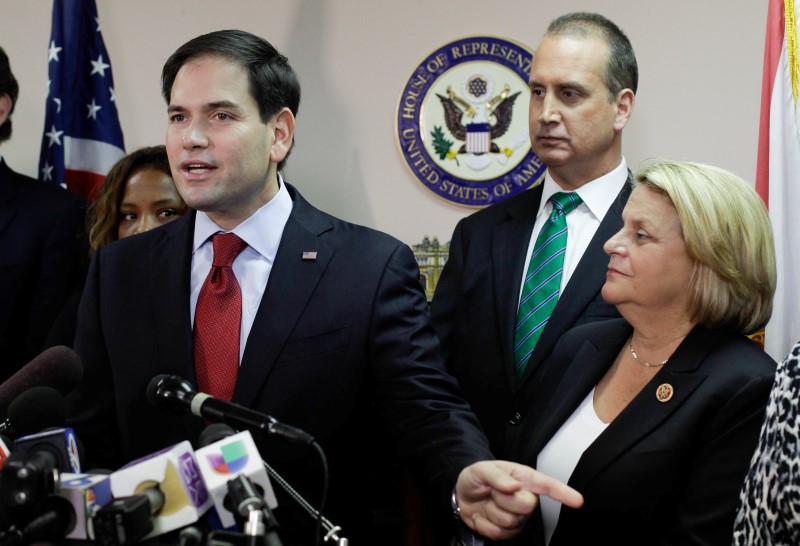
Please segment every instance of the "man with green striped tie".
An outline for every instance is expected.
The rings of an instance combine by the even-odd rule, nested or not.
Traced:
[[[531,93],[529,123],[532,148],[548,168],[543,181],[522,194],[477,212],[459,222],[452,238],[449,258],[442,273],[432,305],[434,323],[443,346],[449,371],[456,376],[487,434],[495,455],[502,458],[529,403],[546,357],[564,331],[580,323],[617,317],[616,309],[603,301],[599,291],[605,282],[608,259],[602,249],[603,243],[622,226],[621,213],[630,192],[628,167],[622,155],[622,133],[632,114],[639,73],[631,42],[615,24],[598,13],[570,13],[552,21],[533,58],[530,79]]]

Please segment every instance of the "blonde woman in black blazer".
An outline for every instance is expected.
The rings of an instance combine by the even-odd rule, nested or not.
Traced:
[[[528,524],[519,543],[559,545],[600,543],[627,544],[730,544],[738,494],[755,448],[775,368],[774,361],[743,335],[763,328],[771,313],[776,274],[771,228],[764,204],[746,182],[723,170],[699,164],[660,161],[648,163],[637,173],[634,190],[623,213],[624,227],[604,245],[610,259],[603,297],[618,308],[623,318],[579,327],[564,335],[527,389],[521,433],[512,451],[513,457],[567,482],[584,495],[584,507],[572,510],[542,498],[542,505]]]

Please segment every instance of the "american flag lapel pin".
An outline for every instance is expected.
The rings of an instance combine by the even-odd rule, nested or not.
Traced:
[[[302,260],[308,260],[313,261],[317,259],[317,252],[315,251],[306,251],[302,253]]]

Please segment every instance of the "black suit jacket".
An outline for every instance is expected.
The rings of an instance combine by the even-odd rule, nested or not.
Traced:
[[[504,457],[506,444],[513,441],[518,431],[520,409],[516,394],[521,386],[530,381],[561,335],[575,325],[619,316],[616,308],[603,300],[599,292],[605,282],[608,260],[602,245],[622,227],[621,213],[630,194],[630,185],[626,184],[602,221],[558,301],[526,368],[522,382],[518,386],[514,379],[513,340],[522,274],[527,265],[525,258],[543,190],[542,184],[508,200],[475,213],[459,222],[451,240],[449,257],[438,283],[431,310],[435,328],[442,342],[448,371],[458,378],[465,396],[475,411],[489,439],[493,452]]]
[[[582,455],[568,483],[584,495],[585,505],[578,510],[563,508],[550,546],[598,543],[626,545],[659,544],[730,544],[739,493],[757,442],[775,370],[775,362],[749,339],[720,330],[709,330],[698,326],[687,336],[666,364]],[[513,459],[533,466],[540,451],[566,421],[610,367],[620,350],[624,348],[632,329],[623,319],[583,325],[564,335],[548,359],[543,381],[519,394],[531,403],[522,417],[521,432],[510,453]],[[539,511],[514,544],[543,544]],[[675,392],[670,400],[661,403],[655,394],[658,386],[669,384]]]
[[[331,473],[329,520],[342,525],[349,539],[368,521],[371,491],[384,485],[369,482],[369,468],[384,455],[373,450],[385,421],[393,434],[399,454],[420,468],[426,477],[439,485],[443,501],[448,499],[459,470],[472,462],[492,457],[475,417],[461,397],[456,381],[445,373],[438,342],[431,326],[415,260],[410,248],[385,234],[338,220],[312,207],[289,185],[293,205],[241,363],[233,400],[311,433],[327,452]],[[158,229],[118,241],[99,250],[93,259],[80,308],[76,347],[88,372],[74,401],[72,421],[90,456],[113,466],[184,439],[195,440],[203,424],[197,417],[169,415],[145,402],[146,385],[156,374],[176,374],[195,382],[189,303],[189,286],[194,213]],[[260,442],[261,454],[315,505],[320,491],[319,464],[311,451],[276,440]],[[303,252],[316,252],[316,260],[302,259]],[[302,517],[298,521],[310,528],[312,520]],[[294,502],[282,499],[282,507]]]
[[[54,184],[36,180],[12,171],[4,160],[0,160],[0,278],[0,353],[2,360],[0,367],[0,384],[40,352],[52,323],[69,295],[79,290],[84,281],[88,259],[85,232],[85,201]]]

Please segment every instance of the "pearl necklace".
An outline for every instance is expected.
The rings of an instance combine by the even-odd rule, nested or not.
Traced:
[[[651,368],[654,367],[660,367],[664,365],[668,362],[669,358],[665,359],[664,361],[660,363],[654,364],[641,360],[638,356],[634,350],[632,346],[632,335],[629,339],[629,352],[638,363],[645,367]]]

